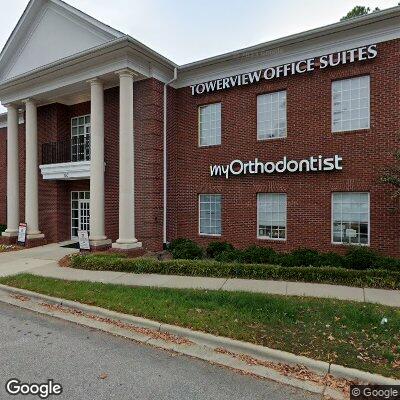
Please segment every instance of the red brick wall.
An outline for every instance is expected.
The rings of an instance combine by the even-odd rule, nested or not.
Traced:
[[[379,183],[379,175],[385,166],[393,162],[393,150],[399,148],[400,114],[400,40],[378,44],[378,57],[373,60],[270,81],[208,95],[193,97],[188,87],[177,90],[177,106],[174,112],[178,125],[175,132],[170,132],[170,142],[177,143],[169,155],[171,164],[176,164],[173,170],[178,179],[170,178],[170,205],[178,210],[170,217],[170,239],[177,237],[188,237],[204,244],[216,239],[198,237],[198,193],[221,193],[223,197],[222,220],[222,237],[216,240],[226,240],[239,247],[255,244],[272,247],[284,251],[303,246],[326,251],[343,249],[331,243],[331,193],[335,191],[368,191],[371,195],[371,247],[391,255],[400,256],[400,218],[391,214],[389,207],[393,205],[390,188]],[[371,128],[368,130],[331,134],[331,80],[369,74],[371,81]],[[209,166],[214,163],[227,164],[235,159],[252,160],[256,157],[263,160],[278,161],[284,156],[295,159],[300,159],[319,154],[328,156],[338,154],[343,156],[343,171],[315,173],[303,173],[233,177],[229,179],[209,176]],[[287,240],[283,242],[257,240],[257,206],[256,197],[259,192],[287,192],[288,204]],[[287,89],[287,110],[288,132],[286,139],[257,141],[256,95]],[[222,145],[202,149],[198,147],[197,109],[199,105],[213,102],[222,102]],[[175,232],[173,228],[175,218],[177,225]]]

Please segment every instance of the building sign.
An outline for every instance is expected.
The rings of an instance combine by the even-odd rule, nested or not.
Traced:
[[[277,162],[263,162],[256,158],[252,161],[244,162],[238,159],[234,160],[229,164],[225,165],[218,164],[210,165],[210,176],[224,176],[227,180],[231,175],[262,174],[283,173],[287,172],[291,173],[298,172],[314,172],[327,171],[342,170],[342,157],[338,155],[335,155],[331,157],[324,157],[320,155],[318,156],[313,156],[298,161],[289,159],[286,156],[281,160]]]
[[[311,58],[294,62],[267,68],[255,71],[218,79],[190,86],[192,95],[199,95],[246,85],[257,83],[263,80],[269,81],[273,79],[283,77],[295,75],[313,71],[316,69],[324,69],[329,67],[333,67],[358,61],[363,61],[375,58],[378,53],[376,44],[374,44],[354,49],[333,53],[316,58]]]
[[[78,234],[79,246],[80,250],[90,250],[90,245],[88,233],[89,232],[81,230],[77,232],[79,233]]]
[[[26,223],[20,223],[19,226],[18,230],[18,234],[17,243],[23,245],[25,245],[26,241],[27,225]]]

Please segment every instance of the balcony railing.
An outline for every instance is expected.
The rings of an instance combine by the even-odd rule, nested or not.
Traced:
[[[70,140],[46,143],[42,144],[42,165],[63,163],[85,161],[90,161],[90,134],[85,136],[75,136]]]

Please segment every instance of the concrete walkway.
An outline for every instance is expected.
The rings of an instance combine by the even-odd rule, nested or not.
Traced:
[[[0,276],[5,276],[25,272],[29,272],[33,269],[49,266],[53,268],[58,268],[58,260],[66,255],[78,252],[76,249],[64,248],[57,243],[18,251],[0,253]]]
[[[63,248],[58,244],[51,244],[41,247],[14,252],[0,254],[0,276],[3,276],[26,272],[36,275],[68,280],[99,282],[136,286],[174,288],[205,289],[213,290],[242,291],[270,294],[298,296],[305,296],[321,298],[333,298],[343,300],[351,300],[359,302],[367,302],[400,307],[400,290],[389,290],[351,287],[335,285],[296,282],[238,279],[196,277],[148,274],[139,274],[105,271],[90,271],[59,267],[57,261],[65,255],[78,252],[74,249]]]

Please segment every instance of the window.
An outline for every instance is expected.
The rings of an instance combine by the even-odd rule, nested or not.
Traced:
[[[199,197],[199,233],[202,235],[221,235],[221,200],[222,196],[214,194],[201,194]]]
[[[287,195],[280,193],[259,193],[257,197],[258,223],[258,237],[261,238],[276,240],[286,240],[287,218]]]
[[[335,132],[349,131],[363,129],[368,129],[370,126],[370,76],[364,76],[363,77],[359,77],[332,82],[332,131]]]
[[[287,136],[286,98],[287,96],[286,91],[281,91],[273,93],[260,95],[257,98],[257,136],[258,140],[262,140],[285,137]]]
[[[369,244],[369,214],[370,202],[369,193],[349,192],[344,192],[342,193],[333,193],[332,198],[332,239],[333,243],[353,244],[360,244],[365,245]]]
[[[75,162],[80,161],[90,161],[90,133],[91,129],[90,120],[90,114],[85,116],[75,117],[71,119],[71,161]]]
[[[199,142],[200,146],[208,146],[217,145],[221,144],[221,103],[216,103],[199,107]]]

